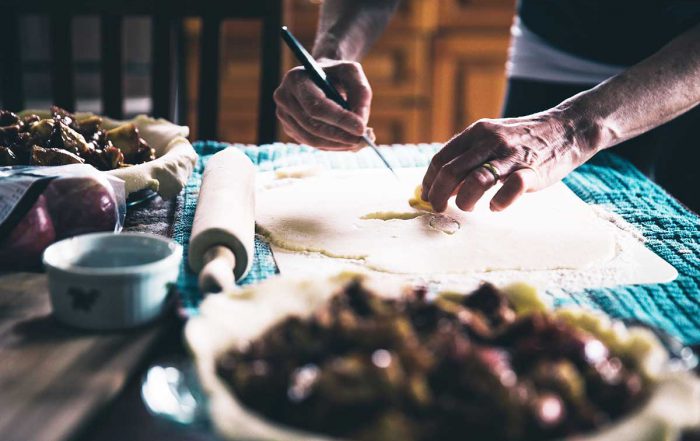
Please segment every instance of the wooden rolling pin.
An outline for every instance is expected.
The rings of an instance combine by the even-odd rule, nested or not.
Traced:
[[[245,276],[250,268],[254,254],[254,219],[255,169],[252,163],[242,151],[233,148],[229,148],[212,156],[207,163],[203,176],[199,198],[194,218],[189,248],[188,262],[192,270],[199,273],[199,287],[203,293],[212,293],[231,290],[235,285],[235,280],[239,280]]]

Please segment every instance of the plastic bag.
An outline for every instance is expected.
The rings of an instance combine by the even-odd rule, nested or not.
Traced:
[[[41,265],[41,256],[45,248],[55,241],[81,234],[103,231],[119,232],[123,227],[126,209],[124,181],[101,172],[88,165],[74,164],[55,167],[0,167],[0,270],[17,269],[38,269]]]

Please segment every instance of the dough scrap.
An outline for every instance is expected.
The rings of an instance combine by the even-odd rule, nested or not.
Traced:
[[[281,168],[275,170],[275,175],[276,179],[298,179],[305,178],[318,175],[323,171],[322,167],[318,165],[297,165],[293,166],[289,166]]]
[[[423,213],[417,212],[401,212],[385,211],[383,212],[377,212],[369,213],[365,215],[360,217],[360,219],[367,220],[382,220],[386,221],[393,220],[410,220],[423,215]]]
[[[409,200],[409,205],[413,208],[419,210],[433,212],[435,211],[430,202],[426,201],[422,198],[422,185],[419,185],[415,188],[413,196]]]
[[[507,211],[491,212],[487,204],[497,188],[491,189],[471,213],[462,212],[451,202],[446,212],[439,214],[416,210],[407,215],[405,195],[413,188],[399,182],[382,170],[354,170],[350,171],[329,171],[318,176],[292,181],[285,185],[263,188],[258,192],[256,209],[258,230],[278,247],[297,252],[316,252],[330,257],[359,260],[368,268],[389,273],[438,275],[443,274],[468,274],[482,271],[580,269],[608,261],[615,256],[615,239],[605,223],[595,215],[594,211],[561,183],[538,192],[526,194]],[[420,182],[424,169],[401,169],[402,182]],[[436,228],[436,216],[447,216],[446,228]]]

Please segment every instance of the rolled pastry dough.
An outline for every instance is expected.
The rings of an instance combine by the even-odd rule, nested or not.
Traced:
[[[496,213],[489,210],[488,203],[496,188],[487,193],[472,213],[462,212],[451,203],[446,212],[441,214],[415,210],[406,202],[423,175],[423,169],[399,169],[402,184],[384,170],[328,171],[320,175],[265,187],[258,191],[256,211],[258,230],[279,247],[298,252],[318,252],[330,257],[361,260],[369,268],[380,271],[405,274],[466,274],[478,271],[580,269],[612,259],[615,254],[615,239],[605,222],[561,183],[538,192],[526,194],[508,210]]]

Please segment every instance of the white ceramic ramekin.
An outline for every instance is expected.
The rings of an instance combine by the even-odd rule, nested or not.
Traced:
[[[129,328],[149,322],[159,316],[166,306],[166,301],[171,285],[176,282],[182,257],[182,247],[173,241],[159,236],[139,233],[97,233],[78,236],[63,240],[52,245],[45,250],[43,260],[48,276],[50,297],[55,317],[62,322],[77,327],[96,330],[109,330]]]

